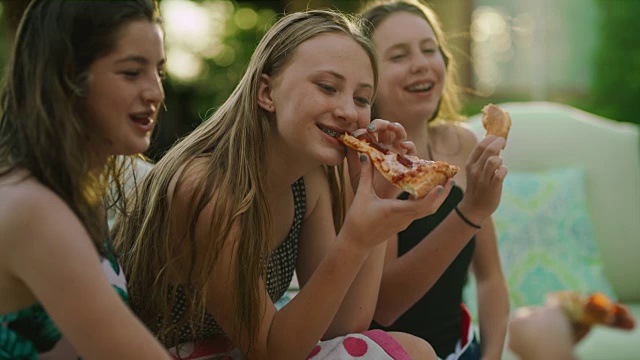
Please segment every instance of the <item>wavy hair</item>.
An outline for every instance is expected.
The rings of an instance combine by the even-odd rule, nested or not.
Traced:
[[[238,236],[236,262],[233,266],[237,275],[233,290],[235,306],[230,334],[247,337],[250,348],[254,344],[259,326],[259,280],[266,275],[266,265],[271,252],[272,218],[265,192],[267,161],[265,148],[269,146],[270,114],[258,106],[257,101],[261,74],[276,76],[287,67],[300,44],[320,34],[335,33],[348,35],[366,51],[371,61],[377,85],[377,65],[373,48],[356,23],[343,15],[332,11],[315,10],[290,14],[282,18],[269,29],[257,46],[244,75],[231,95],[217,111],[190,134],[173,146],[142,181],[137,201],[131,201],[127,216],[117,220],[112,233],[128,277],[131,303],[138,316],[168,346],[176,345],[180,329],[186,324],[194,331],[200,327],[206,313],[205,305],[210,295],[206,290],[211,279],[210,269],[214,267],[224,244],[231,234],[232,224],[237,223],[241,231]],[[190,209],[187,214],[175,214],[171,206],[173,194],[172,185],[185,181],[182,169],[197,159],[205,159],[201,173],[189,180],[189,185],[195,182]],[[189,261],[187,284],[182,284],[189,297],[183,318],[175,322],[171,314],[177,290],[173,279],[179,272],[181,262]],[[196,223],[203,210],[211,202],[214,216],[210,220],[210,239],[204,252],[197,255],[202,265],[196,271],[196,244],[195,233]],[[176,217],[183,226],[184,233],[176,234]],[[186,258],[180,250],[189,249]],[[334,175],[333,169],[329,169],[327,174]]]
[[[110,158],[101,176],[94,175],[90,169],[89,135],[92,131],[87,120],[86,99],[90,66],[97,59],[115,50],[122,28],[132,21],[143,19],[160,24],[160,17],[155,0],[129,0],[116,2],[92,1],[33,0],[27,8],[19,25],[13,50],[0,93],[0,177],[17,168],[27,169],[37,180],[61,197],[80,219],[88,231],[98,250],[102,250],[107,232],[103,208],[108,180],[113,180],[120,191],[112,192],[122,194],[121,177],[125,164],[114,157]]]
[[[460,93],[461,88],[455,59],[450,48],[442,25],[433,9],[424,3],[418,0],[380,0],[367,5],[361,12],[364,22],[366,36],[371,39],[377,27],[386,19],[393,14],[400,12],[404,12],[416,15],[424,19],[432,27],[442,55],[446,65],[446,79],[442,95],[436,112],[433,118],[427,120],[461,121],[463,118],[460,113],[461,106]]]

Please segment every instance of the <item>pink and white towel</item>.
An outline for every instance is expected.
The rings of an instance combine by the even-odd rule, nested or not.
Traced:
[[[308,360],[410,360],[409,356],[399,343],[385,332],[380,330],[372,330],[362,333],[352,334],[318,343],[306,358]],[[229,342],[221,339],[214,339],[196,344],[185,344],[181,347],[179,357],[175,348],[169,350],[174,359],[193,360],[243,360],[241,353],[238,349],[230,349]]]
[[[381,330],[371,330],[363,333],[353,334],[321,342],[314,348],[308,356],[306,360],[323,360],[334,359],[338,360],[347,359],[378,360],[412,360],[399,343],[385,332]]]

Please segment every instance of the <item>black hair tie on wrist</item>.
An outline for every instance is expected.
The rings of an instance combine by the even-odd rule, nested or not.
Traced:
[[[474,223],[467,219],[458,208],[457,206],[454,208],[456,212],[465,223],[472,227],[477,229],[481,229],[481,226]]]

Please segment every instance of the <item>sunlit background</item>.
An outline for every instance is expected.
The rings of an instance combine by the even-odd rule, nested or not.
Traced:
[[[543,100],[565,103],[615,120],[639,123],[635,107],[640,97],[640,42],[634,38],[640,33],[640,23],[636,18],[640,11],[640,0],[431,0],[430,4],[440,16],[454,48],[466,93],[464,113],[472,116],[487,102]],[[165,83],[167,95],[167,110],[158,131],[150,155],[157,158],[176,139],[191,130],[226,99],[237,83],[259,39],[280,14],[310,8],[333,8],[348,12],[356,12],[366,0],[231,1],[221,0],[161,0],[160,4],[165,23],[168,78]],[[18,20],[27,1],[0,0],[0,70],[4,67]]]

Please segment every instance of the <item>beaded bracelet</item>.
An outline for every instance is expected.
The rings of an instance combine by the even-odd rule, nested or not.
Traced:
[[[472,227],[477,229],[481,229],[481,226],[474,223],[467,219],[458,208],[457,206],[454,208],[456,212],[465,223]]]

